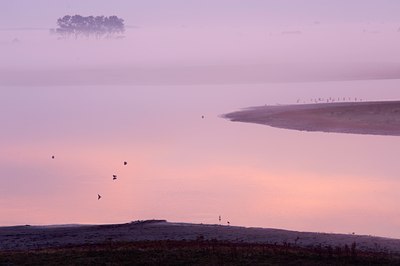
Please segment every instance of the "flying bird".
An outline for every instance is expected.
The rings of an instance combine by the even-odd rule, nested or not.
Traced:
[[[98,200],[102,199],[101,198],[101,195],[99,193],[98,195]]]
[[[113,180],[116,180],[117,179],[117,175],[113,175]]]
[[[54,155],[50,158],[55,159],[55,156]]]
[[[128,162],[124,161],[124,165],[127,165],[127,163]]]
[[[204,115],[202,115],[202,119],[204,119]]]

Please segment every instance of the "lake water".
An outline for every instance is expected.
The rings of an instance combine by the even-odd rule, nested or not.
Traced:
[[[400,238],[400,166],[397,157],[400,146],[400,138],[396,137],[297,132],[253,124],[236,123],[225,120],[219,115],[250,106],[295,103],[298,99],[308,102],[311,98],[328,97],[370,100],[396,100],[400,99],[399,80],[357,81],[304,83],[286,83],[179,86],[110,86],[0,87],[0,121],[1,125],[0,152],[0,225],[29,224],[114,223],[142,219],[162,218],[171,221],[202,223],[219,223],[218,216],[222,215],[222,224],[230,221],[231,225],[270,227],[307,231],[351,233],[386,236]],[[114,173],[119,177],[116,181],[111,180]],[[102,200],[97,200],[97,194],[102,194]]]

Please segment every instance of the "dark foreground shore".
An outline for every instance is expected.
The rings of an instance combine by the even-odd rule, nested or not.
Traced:
[[[165,221],[140,221],[125,224],[48,227],[24,226],[0,228],[0,265],[44,265],[49,264],[70,265],[107,264],[118,265],[122,264],[149,265],[400,265],[400,240],[367,236],[298,232],[275,229],[249,228],[229,226],[174,223],[169,223]]]
[[[225,114],[224,117],[232,121],[262,124],[267,125],[272,127],[305,131],[312,131],[359,134],[378,135],[400,136],[400,101],[383,101],[379,102],[353,102],[331,103],[304,104],[272,106],[264,106],[248,108],[240,111]]]
[[[199,240],[192,241],[171,241],[167,240],[132,242],[111,242],[100,244],[72,246],[61,248],[52,248],[24,251],[6,251],[0,252],[0,265],[312,265],[400,265],[400,259],[399,255],[386,252],[367,252],[358,250],[356,245],[335,248],[319,246],[304,248],[288,244],[284,245],[237,243],[224,242],[215,240]]]

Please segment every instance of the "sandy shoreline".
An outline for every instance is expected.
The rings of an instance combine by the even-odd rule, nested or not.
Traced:
[[[344,133],[374,135],[396,136],[400,136],[400,101],[378,101],[376,102],[353,102],[331,103],[305,104],[290,105],[253,107],[223,115],[223,117],[232,121],[262,124],[278,128],[306,131]]]
[[[102,225],[95,225],[52,227],[28,226],[0,227],[0,251],[15,250],[31,250],[38,249],[113,242],[155,241],[160,240],[196,240],[200,239],[226,241],[234,243],[249,243],[276,244],[281,245],[289,243],[300,247],[321,246],[343,247],[346,245],[350,246],[355,242],[359,250],[366,251],[400,253],[400,239],[394,239],[357,235],[333,234],[301,232],[274,229],[213,225],[178,223],[171,223],[164,221],[147,221],[122,224]]]

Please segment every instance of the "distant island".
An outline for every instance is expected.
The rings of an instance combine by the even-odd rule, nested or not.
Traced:
[[[344,133],[371,135],[400,136],[400,101],[377,101],[375,102],[351,102],[304,104],[253,107],[223,115],[223,117],[233,121],[262,124],[278,128],[298,130],[302,131]]]
[[[125,29],[124,20],[116,16],[90,16],[72,15],[67,15],[63,17],[58,19],[57,22],[58,27],[50,30],[50,32],[64,38],[72,37],[76,38],[81,37],[94,37],[98,39],[101,38],[113,38],[120,37],[124,33]]]

